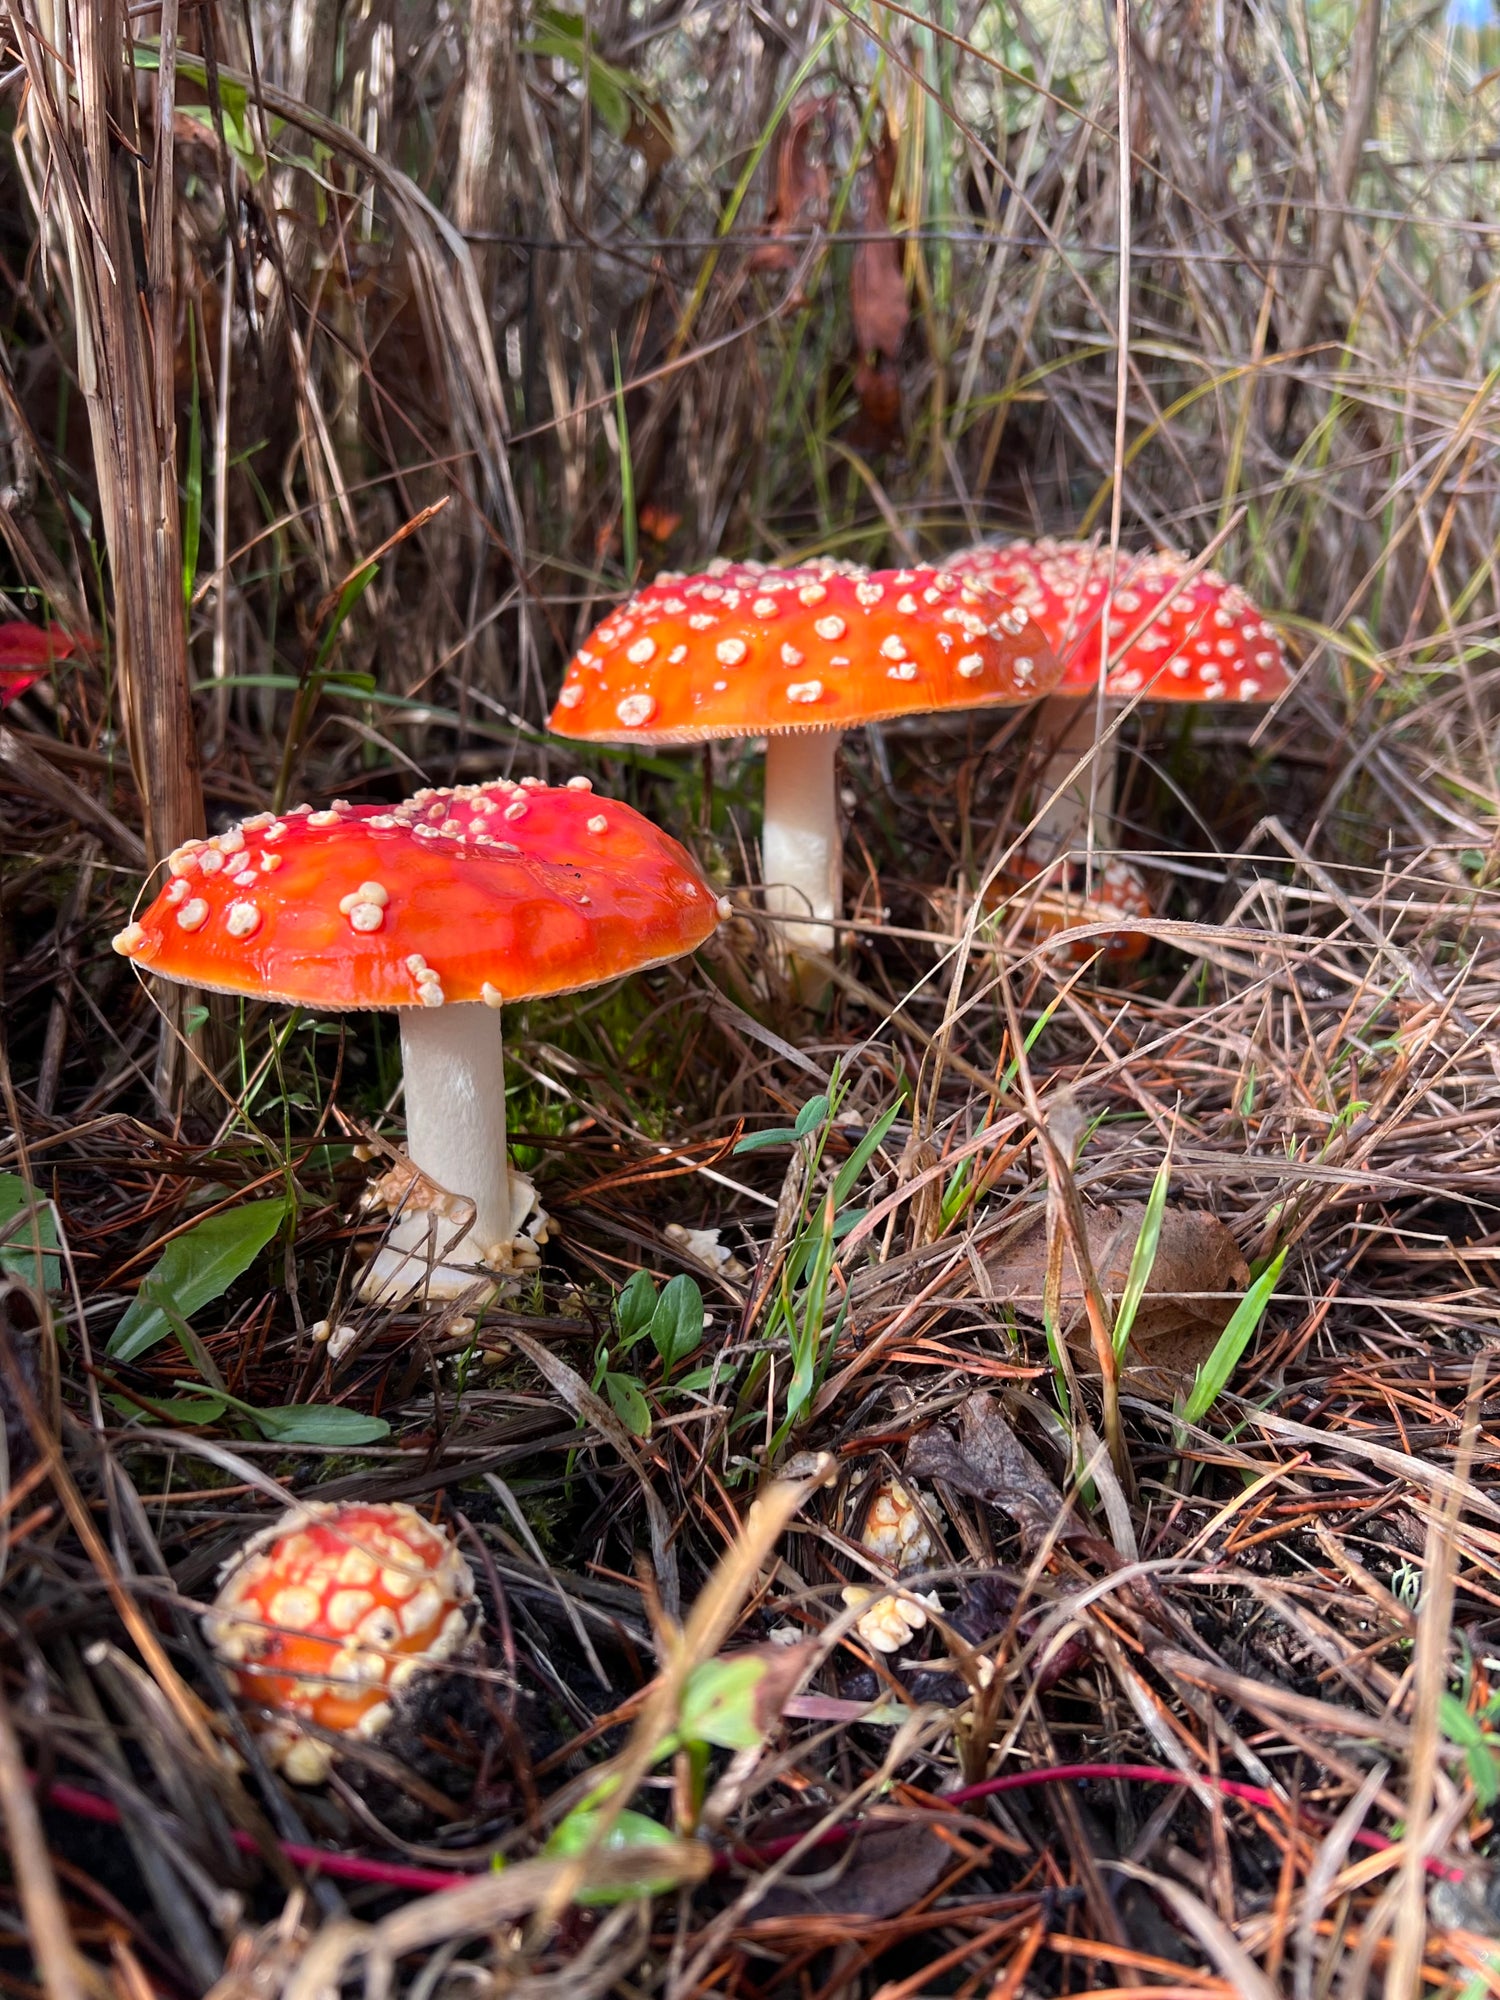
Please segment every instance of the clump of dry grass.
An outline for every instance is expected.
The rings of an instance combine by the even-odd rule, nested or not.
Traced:
[[[360,8],[304,0],[183,16],[170,121],[149,16],[132,10],[133,85],[105,31],[94,78],[116,108],[114,236],[94,238],[67,187],[105,165],[51,57],[80,17],[54,0],[8,0],[0,97],[16,143],[0,159],[0,583],[100,642],[0,722],[5,1007],[0,1208],[0,1387],[8,1448],[0,1748],[16,1990],[306,1995],[330,1991],[773,1992],[1394,1991],[1497,1983],[1487,1861],[1498,1764],[1489,1335],[1496,1315],[1495,515],[1490,47],[1402,5],[1143,12],[1131,40],[1129,343],[1119,377],[1120,155],[1111,21],[1058,9],[902,10]],[[184,588],[208,821],[256,809],[286,777],[317,798],[559,764],[538,730],[560,655],[639,570],[727,553],[909,556],[999,530],[1099,533],[1206,545],[1283,617],[1304,669],[1284,710],[1228,726],[1134,719],[1119,823],[1163,893],[1150,955],[1126,976],[1031,942],[1021,908],[981,920],[974,892],[1013,836],[1028,724],[875,735],[849,745],[851,923],[826,1014],[796,1021],[766,978],[751,904],[699,966],[529,1014],[517,1034],[517,1127],[563,1230],[534,1289],[479,1318],[358,1308],[355,1139],[387,1131],[395,1077],[378,1026],[225,1021],[217,1087],[183,1103],[149,998],[102,946],[134,894],[165,780],[138,696],[174,690],[129,630],[128,529],[95,470],[119,413],[79,403],[104,253],[151,280],[119,305],[181,488],[182,561],[154,552],[155,616]],[[302,1794],[267,1771],[197,1632],[218,1560],[287,1493],[415,1498],[460,1526],[479,1574],[486,1642],[426,1720]],[[289,1189],[296,1222],[171,1344],[121,1363],[107,1339],[163,1243],[205,1208]],[[755,825],[741,760],[614,759],[594,774],[675,822],[726,881],[743,881]],[[656,1757],[695,1666],[773,1637],[791,1664],[769,1733],[735,1750]],[[845,1589],[895,1581],[861,1539],[878,1487],[899,1474],[920,1505],[929,1621],[900,1655],[872,1651]],[[1120,1380],[1113,1463],[1088,1317],[1110,1318],[1162,1162],[1172,1226]],[[709,1314],[701,1350],[671,1371],[611,1317],[636,1270],[693,1277]],[[387,1420],[382,1443],[289,1445],[180,1400],[188,1375],[252,1408],[340,1404]],[[609,1772],[671,1844],[567,1861],[546,1844]],[[1279,1268],[1266,1324],[1224,1393],[1190,1421],[1178,1409],[1248,1275]],[[732,1149],[833,1091],[811,1147]],[[861,1181],[834,1194],[841,1166],[890,1113]],[[775,1468],[808,1480],[796,1497],[750,1505]],[[336,1360],[308,1332],[328,1316],[356,1327]],[[656,1883],[655,1896],[576,1903],[580,1872],[596,1891]]]

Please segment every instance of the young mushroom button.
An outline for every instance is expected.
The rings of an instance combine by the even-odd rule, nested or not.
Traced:
[[[384,1730],[404,1692],[463,1649],[471,1634],[474,1590],[473,1575],[444,1528],[427,1523],[411,1506],[399,1503],[320,1503],[296,1507],[251,1538],[224,1566],[216,1599],[204,1616],[205,1635],[240,1698],[270,1712],[262,1727],[263,1748],[293,1782],[310,1785],[326,1777],[337,1747],[327,1736],[369,1740]],[[308,1722],[327,1734],[309,1734]]]
[[[504,781],[418,793],[394,808],[346,804],[257,816],[207,841],[191,841],[171,857],[167,885],[113,943],[141,969],[198,987],[313,1008],[400,1010],[409,1162],[378,1185],[400,1214],[366,1281],[366,1296],[395,1298],[423,1286],[430,1296],[457,1296],[489,1270],[534,1265],[544,1225],[531,1184],[507,1165],[501,1009],[506,1002],[571,992],[677,958],[705,942],[725,912],[684,848],[631,808],[591,797],[586,779],[560,787]]]
[[[672,744],[746,736],[767,736],[762,867],[768,907],[782,916],[783,947],[791,954],[829,952],[840,907],[841,865],[834,763],[839,733],[850,726],[936,711],[1029,702],[1046,693],[1060,677],[1060,665],[1025,613],[986,587],[929,569],[863,572],[831,564],[777,570],[746,563],[691,577],[662,576],[602,622],[568,666],[550,726],[565,737],[598,742]]]

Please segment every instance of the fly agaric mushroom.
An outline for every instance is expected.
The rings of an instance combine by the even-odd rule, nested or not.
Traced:
[[[0,625],[0,707],[4,707],[44,677],[45,669],[77,651],[77,642],[62,627],[42,628],[23,620],[11,620]]]
[[[1099,951],[1115,963],[1130,963],[1143,955],[1150,940],[1144,932],[1130,927],[1155,914],[1140,871],[1117,854],[1109,856],[1095,874],[1091,887],[1085,883],[1085,867],[1068,855],[1054,852],[1049,841],[1033,835],[1021,852],[1013,856],[986,899],[986,908],[997,908],[1012,901],[1024,903],[1027,928],[1042,939],[1074,930],[1079,925],[1118,922],[1121,928],[1105,936],[1090,935],[1069,946],[1067,955],[1080,963]]]
[[[262,1737],[270,1759],[296,1784],[316,1784],[326,1776],[338,1746],[302,1727],[308,1722],[332,1736],[368,1741],[387,1727],[401,1693],[467,1645],[473,1619],[474,1579],[448,1533],[402,1503],[312,1503],[293,1508],[250,1539],[221,1570],[218,1594],[203,1619],[206,1637],[240,1698],[271,1712]]]
[[[1132,696],[1162,701],[1268,703],[1281,698],[1291,682],[1277,634],[1242,590],[1209,569],[1190,576],[1188,559],[1167,551],[1123,558],[1110,594],[1108,551],[1089,544],[1044,540],[962,551],[945,565],[952,573],[989,584],[1024,607],[1064,663],[1063,676],[1042,713],[1042,726],[1054,741],[1040,784],[1046,802],[1035,829],[1049,855],[1067,847],[1086,825],[1088,786],[1086,772],[1081,796],[1067,789],[1073,767],[1095,741],[1096,695],[1102,653],[1107,663],[1105,720]],[[1113,739],[1100,747],[1094,786],[1095,807],[1106,827],[1115,801],[1116,746]],[[1106,595],[1110,598],[1108,629],[1103,629]]]
[[[670,744],[759,735],[767,737],[762,862],[768,908],[783,917],[782,944],[791,953],[829,953],[841,904],[841,850],[834,765],[840,732],[852,726],[936,711],[1029,702],[1050,691],[1062,670],[1023,610],[984,586],[930,569],[865,572],[825,563],[780,570],[740,563],[692,577],[662,575],[598,625],[567,670],[549,726],[574,740],[628,744]]]
[[[522,1234],[537,1199],[531,1183],[507,1165],[501,1007],[506,1002],[571,992],[677,958],[705,942],[725,911],[682,846],[628,806],[591,797],[587,778],[560,788],[527,779],[418,792],[397,807],[348,804],[260,814],[206,841],[190,841],[169,858],[170,880],[148,908],[112,941],[137,967],[196,987],[320,1009],[399,1009],[409,1157],[416,1174],[396,1174],[401,1214],[365,1282],[366,1296],[390,1300],[424,1286],[432,1297],[455,1297],[476,1282],[475,1262],[500,1269],[535,1263],[540,1224]]]

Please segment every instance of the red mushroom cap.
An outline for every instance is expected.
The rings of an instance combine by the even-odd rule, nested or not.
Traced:
[[[1182,583],[1190,565],[1184,557],[1161,551],[1121,559],[1112,599],[1109,630],[1110,653],[1130,641],[1107,678],[1106,693],[1124,698],[1144,691],[1153,700],[1272,702],[1292,685],[1278,635],[1241,589],[1209,569]],[[1093,545],[1045,540],[967,550],[949,560],[952,573],[986,582],[1024,607],[1065,663],[1059,695],[1087,694],[1096,687],[1109,552]]]
[[[985,899],[987,909],[998,909],[1013,901],[1023,916],[1025,928],[1033,937],[1066,939],[1066,934],[1079,925],[1149,920],[1155,912],[1143,878],[1135,865],[1117,855],[1100,858],[1091,895],[1085,894],[1085,867],[1080,859],[1052,854],[1049,841],[1035,839],[1012,858]],[[1139,930],[1122,929],[1110,935],[1085,937],[1068,946],[1068,955],[1080,963],[1100,951],[1115,964],[1137,961],[1148,948],[1151,939]]]
[[[473,1576],[448,1533],[402,1503],[315,1503],[294,1508],[250,1539],[224,1567],[214,1604],[205,1615],[205,1632],[217,1656],[227,1667],[236,1693],[281,1717],[266,1733],[269,1754],[297,1782],[315,1782],[327,1773],[332,1749],[297,1727],[303,1719],[338,1734],[370,1739],[392,1716],[392,1698],[431,1668],[460,1651],[470,1635]]]
[[[741,564],[696,577],[660,577],[601,623],[569,666],[549,726],[564,736],[592,741],[666,743],[848,726],[938,710],[1029,702],[1053,690],[1062,668],[1023,610],[985,587],[930,568],[861,572],[829,564],[781,570]]]
[[[630,807],[591,796],[586,778],[552,789],[530,779],[418,792],[397,807],[347,804],[257,816],[207,841],[191,841],[170,857],[171,880],[139,918],[114,939],[115,948],[145,970],[195,986],[319,1008],[385,1008],[483,1000],[490,1004],[577,990],[681,956],[704,942],[720,920],[719,901],[683,847]]]
[[[75,639],[60,627],[42,628],[21,619],[0,623],[0,707],[7,704],[44,677],[42,670],[76,651]]]

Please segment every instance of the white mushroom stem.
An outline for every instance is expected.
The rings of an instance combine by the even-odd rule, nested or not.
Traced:
[[[1052,855],[1086,846],[1091,802],[1093,807],[1094,845],[1114,846],[1113,812],[1116,788],[1118,740],[1114,734],[1096,748],[1097,697],[1092,693],[1082,697],[1052,696],[1042,704],[1039,732],[1051,746],[1041,774],[1037,795],[1039,814],[1030,843],[1038,854]],[[1117,712],[1118,702],[1106,699],[1102,724],[1107,729]],[[1074,776],[1075,765],[1092,750],[1092,756]]]
[[[498,1008],[470,1003],[400,1009],[408,1158],[424,1179],[455,1200],[430,1202],[421,1188],[397,1219],[365,1285],[366,1294],[390,1299],[423,1286],[434,1297],[454,1297],[477,1282],[479,1266],[504,1269],[518,1261],[516,1240],[535,1202],[535,1188],[508,1163],[501,1013]]]
[[[460,1249],[465,1261],[477,1261],[512,1235],[501,1010],[474,1003],[402,1008],[400,1016],[408,1154],[414,1166],[437,1186],[474,1204],[473,1221]],[[425,1217],[412,1216],[420,1231]]]
[[[771,734],[767,741],[762,856],[766,908],[784,920],[777,926],[784,955],[832,953],[836,937],[831,923],[841,914],[842,861],[835,770],[840,731],[829,729]]]

